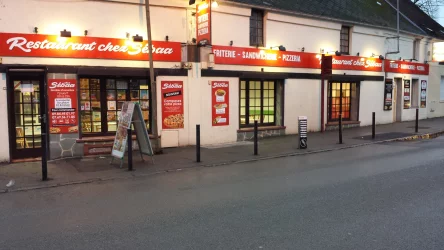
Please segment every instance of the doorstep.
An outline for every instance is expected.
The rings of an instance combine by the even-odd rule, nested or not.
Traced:
[[[76,140],[77,143],[79,143],[83,144],[83,156],[88,156],[107,155],[111,154],[115,136],[99,136],[95,137],[86,137],[79,139]],[[136,142],[137,137],[136,135],[132,135],[133,148],[134,150],[138,150],[138,144],[134,142]],[[155,138],[153,135],[149,135],[150,140]]]
[[[280,136],[285,135],[286,126],[264,126],[262,127],[258,127],[258,138],[262,138]],[[249,141],[254,139],[254,128],[242,128],[237,131],[237,141]]]
[[[360,127],[360,121],[343,121],[342,123],[343,129],[349,128]],[[326,131],[339,130],[339,122],[327,122],[329,123],[325,124],[325,129]]]

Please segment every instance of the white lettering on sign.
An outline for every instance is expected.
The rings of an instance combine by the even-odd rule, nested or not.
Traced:
[[[29,41],[23,37],[14,37],[7,40],[6,42],[9,46],[9,50],[19,49],[25,52],[29,53],[33,50],[66,50],[89,51],[93,51],[97,49],[99,51],[127,53],[130,55],[136,55],[141,53],[145,54],[149,53],[149,48],[147,43],[144,47],[141,43],[129,45],[122,45],[114,44],[110,42],[106,44],[97,44],[97,42],[86,43],[58,42],[49,42],[48,40],[40,41]],[[155,47],[153,44],[152,48],[153,54],[163,54],[168,55],[173,54],[174,50],[171,48]]]
[[[242,58],[247,59],[253,59],[270,60],[277,60],[277,54],[271,53],[266,53],[265,51],[261,51],[259,52],[242,52]]]
[[[214,83],[213,84],[213,88],[227,88],[228,86],[228,84],[226,83],[220,82],[222,83],[216,82]]]
[[[342,60],[332,59],[332,64],[335,65],[336,65],[357,66],[367,68],[371,67],[378,68],[382,68],[382,63],[379,63],[373,60],[369,59],[365,61],[364,61],[360,59],[356,60],[352,59],[348,60]]]
[[[417,66],[417,70],[421,71],[425,71],[425,67],[423,66]]]
[[[413,65],[411,65],[401,64],[401,69],[415,70],[416,67]]]
[[[301,58],[300,55],[290,55],[284,54],[282,58],[283,61],[297,62],[301,62]]]
[[[396,68],[397,69],[399,67],[398,64],[399,63],[390,62],[390,68]]]
[[[372,67],[378,67],[382,68],[382,63],[379,63],[373,60],[367,60],[366,63],[365,68]]]
[[[222,50],[216,49],[212,52],[214,53],[216,57],[232,58],[236,58],[236,53],[235,51],[227,50]]]
[[[50,89],[59,88],[75,88],[75,84],[73,84],[69,82],[52,82],[50,86],[49,87]]]
[[[178,88],[182,88],[182,85],[177,83],[164,83],[162,87],[162,89]]]

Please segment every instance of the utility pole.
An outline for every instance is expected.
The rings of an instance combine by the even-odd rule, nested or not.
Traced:
[[[162,153],[161,143],[160,139],[158,135],[157,112],[157,94],[155,77],[154,73],[153,56],[152,45],[151,24],[150,19],[149,0],[145,0],[146,17],[147,31],[148,39],[149,55],[150,85],[152,96],[152,101],[151,105],[152,109],[151,115],[153,116],[151,127],[154,138],[155,138],[154,153],[158,154]]]

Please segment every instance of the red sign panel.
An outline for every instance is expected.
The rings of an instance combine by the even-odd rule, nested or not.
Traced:
[[[0,56],[21,57],[45,57],[68,58],[114,59],[121,60],[148,60],[149,47],[147,41],[141,42],[135,42],[124,39],[85,37],[60,38],[59,36],[50,35],[28,34],[0,33]],[[178,42],[153,41],[153,60],[158,61],[164,61],[181,62],[181,44]]]
[[[213,81],[211,85],[212,107],[212,122],[213,126],[224,126],[229,125],[229,81]]]
[[[211,43],[211,0],[204,0],[200,3],[196,4],[196,30],[197,34],[196,35],[197,43],[201,45],[210,45]]]
[[[320,57],[312,53],[292,52],[273,50],[263,50],[252,48],[246,48],[227,46],[212,46],[216,64],[244,65],[257,66],[291,67],[298,68],[311,68],[320,69]]]
[[[162,129],[177,129],[184,128],[184,117],[183,94],[183,81],[161,81],[162,117]]]
[[[429,65],[427,64],[415,63],[411,62],[399,61],[394,61],[386,60],[385,63],[385,71],[388,72],[396,73],[411,74],[428,75],[429,73]]]
[[[215,57],[215,64],[222,64],[239,65],[260,66],[283,67],[321,69],[321,55],[313,53],[296,52],[272,50],[264,50],[252,48],[244,48],[228,46],[213,46],[213,53]],[[372,71],[382,71],[382,61],[377,58],[368,58],[352,56],[333,56],[332,61],[332,66],[333,70],[349,70]]]
[[[373,71],[382,72],[382,62],[383,61],[378,58],[369,58],[353,56],[333,56],[332,65],[333,65],[333,69],[338,70],[347,70],[368,71]]]
[[[50,133],[54,134],[58,134],[77,133],[78,131],[77,88],[77,84],[76,80],[72,79],[52,79],[48,81],[48,97],[49,119]]]

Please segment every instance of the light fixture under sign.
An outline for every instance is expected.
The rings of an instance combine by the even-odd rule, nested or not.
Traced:
[[[66,38],[70,38],[71,36],[71,31],[67,31],[65,28],[63,31],[60,31],[60,37]]]
[[[134,37],[133,35],[133,41],[136,42],[143,42],[143,37],[138,35],[137,33]]]

